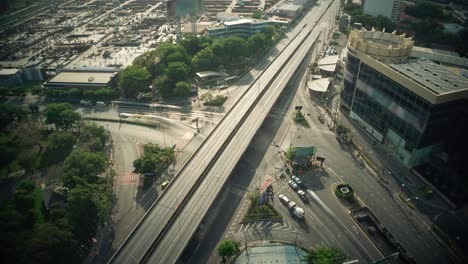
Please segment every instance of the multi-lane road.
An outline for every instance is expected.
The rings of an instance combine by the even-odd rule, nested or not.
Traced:
[[[317,21],[312,20],[305,24],[300,32],[292,39],[290,43],[278,56],[230,111],[210,135],[205,142],[183,169],[167,190],[155,204],[129,238],[112,258],[114,263],[132,263],[148,260],[152,263],[166,263],[175,262],[190,239],[201,220],[213,201],[255,133],[272,106],[319,34],[318,30],[312,31]],[[330,1],[323,1],[312,10],[317,20],[330,6]],[[332,7],[337,8],[338,2],[336,0]],[[186,203],[186,207],[179,206]],[[306,16],[305,19],[314,17]],[[276,77],[273,82],[272,76]]]

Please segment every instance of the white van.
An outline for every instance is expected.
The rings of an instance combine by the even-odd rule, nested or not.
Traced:
[[[96,104],[96,106],[106,106],[106,103],[101,101],[97,101]]]

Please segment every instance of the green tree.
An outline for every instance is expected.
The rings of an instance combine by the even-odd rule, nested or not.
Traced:
[[[180,81],[184,81],[187,80],[189,72],[189,68],[186,63],[180,62],[172,62],[168,64],[168,67],[165,72],[170,82],[170,83],[174,84]]]
[[[233,256],[240,253],[240,248],[239,250],[240,245],[238,242],[231,240],[223,240],[220,244],[217,249],[217,252],[220,257],[222,257],[223,261],[227,261],[225,260],[228,259]]]
[[[167,168],[173,160],[174,156],[174,150],[171,148],[162,148],[156,144],[146,144],[144,148],[144,154],[139,158],[134,161],[134,172],[139,174],[152,173],[157,176],[161,175]]]
[[[124,96],[131,98],[135,98],[139,93],[144,91],[148,89],[149,79],[152,75],[146,69],[140,66],[136,65],[131,65],[133,66],[128,66],[125,70],[120,73],[118,79],[118,85]]]
[[[331,247],[324,247],[316,250],[312,250],[306,255],[304,259],[307,263],[314,264],[340,264],[347,260],[348,257],[347,257],[343,251],[337,248]]]
[[[256,54],[258,51],[263,50],[266,48],[267,44],[267,39],[266,39],[264,34],[258,33],[255,34],[249,37],[246,43],[246,48],[250,54],[251,55]]]
[[[192,67],[193,71],[202,71],[212,69],[217,65],[215,65],[214,54],[211,48],[207,47],[199,52],[193,57],[192,62]]]
[[[69,115],[70,111],[73,111],[72,106],[71,104],[67,103],[51,103],[53,104],[48,104],[45,111],[44,110],[44,114],[46,118],[45,122],[48,124],[54,124],[57,130],[65,126],[65,124],[64,119],[68,118],[70,114]],[[71,117],[76,118],[76,115]]]
[[[19,122],[23,120],[23,119],[27,117],[27,109],[22,106],[17,106],[6,104],[0,104],[0,130],[4,130],[10,123],[15,122]]]
[[[226,38],[225,43],[225,53],[229,55],[231,62],[233,58],[236,58],[241,57],[247,55],[246,42],[245,40],[241,38],[236,36],[234,36]]]
[[[262,17],[262,12],[263,11],[257,10],[253,12],[252,17],[252,18],[257,19],[261,19]]]
[[[191,92],[191,85],[187,82],[183,82],[183,81],[181,82],[177,82],[176,85],[174,92],[175,95],[185,97],[189,96]]]
[[[99,178],[98,176],[105,170],[106,166],[106,161],[104,155],[98,153],[94,153],[83,151],[73,151],[64,162],[64,166],[63,183],[67,188],[72,189],[79,185],[83,185],[97,183]]]
[[[61,120],[62,125],[63,129],[67,130],[78,126],[79,122],[81,119],[81,115],[73,110],[72,109],[69,109],[62,111],[59,116],[59,117]]]
[[[46,166],[58,163],[62,161],[69,155],[73,148],[76,143],[76,139],[74,135],[68,132],[56,132],[49,135],[47,142],[47,147],[44,154],[41,158],[41,162],[43,166]]]
[[[15,160],[17,153],[17,144],[15,143],[14,136],[10,134],[8,134],[0,133],[0,168],[4,168],[6,170],[6,167],[14,160]]]
[[[269,25],[265,27],[262,33],[264,34],[267,41],[267,43],[271,41],[276,32],[276,30],[274,26]]]
[[[164,97],[168,97],[172,95],[173,93],[173,88],[167,75],[163,75],[159,76],[153,80],[153,88],[157,89],[158,92]]]
[[[185,38],[179,43],[185,48],[185,49],[190,56],[194,56],[194,55],[202,50],[207,47],[210,47],[213,41],[211,38],[205,36],[199,37],[193,36],[189,36]]]
[[[99,152],[103,151],[104,147],[109,136],[104,127],[100,126],[95,123],[90,123],[85,125],[82,129],[79,140],[80,149],[87,151],[94,152]]]
[[[98,100],[109,100],[113,98],[114,96],[114,91],[110,88],[101,88],[95,91],[94,92],[94,97]]]
[[[293,160],[295,156],[295,148],[293,147],[289,147],[291,148],[288,148],[285,154],[286,158],[289,160]]]
[[[88,241],[91,235],[95,234],[95,231],[98,225],[98,209],[94,201],[95,194],[94,189],[87,186],[81,186],[71,190],[68,196],[69,218],[70,223],[72,227],[73,232],[77,239],[82,243]]]
[[[21,181],[17,187],[13,196],[13,199],[16,209],[24,219],[24,225],[27,227],[31,227],[35,224],[34,207],[34,202],[35,198],[34,195],[34,191],[35,187],[33,183],[29,181]]]
[[[78,253],[79,245],[74,238],[71,232],[62,229],[50,223],[36,225],[26,244],[26,250],[23,255],[24,263],[80,263],[80,257]]]

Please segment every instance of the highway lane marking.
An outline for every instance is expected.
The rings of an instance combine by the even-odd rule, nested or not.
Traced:
[[[350,236],[354,241],[355,239],[355,244],[359,246],[362,251],[366,253],[368,258],[372,258],[368,251],[359,241],[359,239],[351,234],[346,226],[331,210],[312,190],[307,190],[307,192],[322,208],[323,209],[337,222],[338,222],[345,231],[345,233],[350,234]],[[380,251],[372,241],[367,237],[369,243],[374,246],[378,254],[383,255]]]

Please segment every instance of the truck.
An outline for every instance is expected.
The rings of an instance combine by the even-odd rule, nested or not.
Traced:
[[[305,218],[305,213],[303,209],[297,206],[292,209],[292,214],[296,217],[301,220],[304,220]]]

